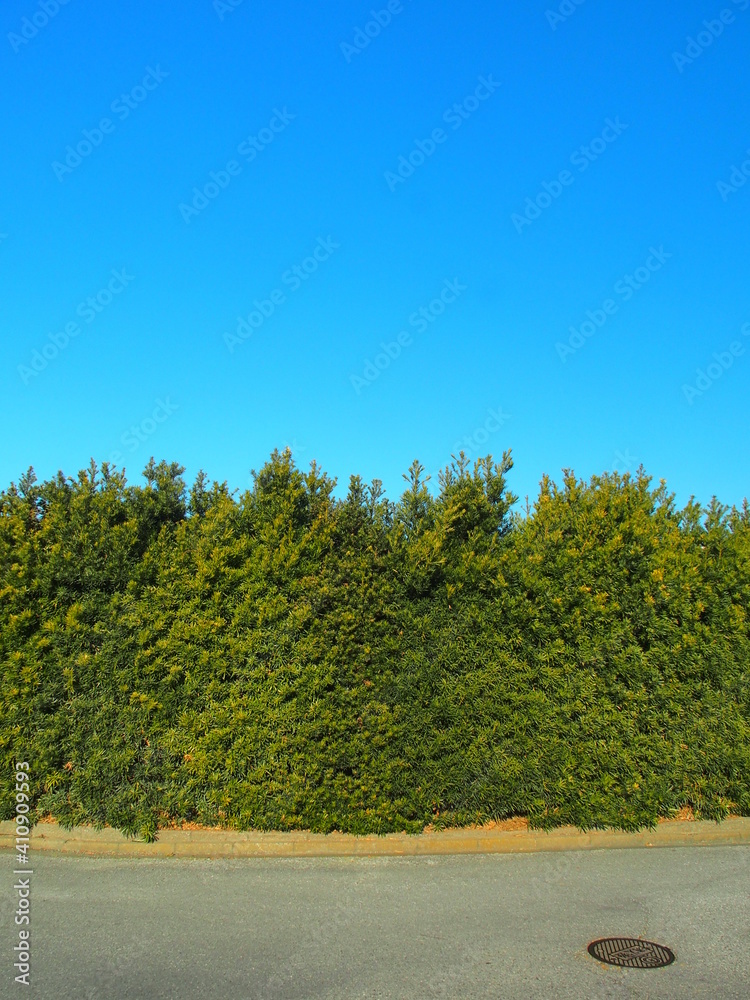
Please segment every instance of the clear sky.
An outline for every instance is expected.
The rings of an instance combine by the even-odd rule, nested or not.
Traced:
[[[417,456],[434,476],[460,446],[475,456],[512,449],[516,465],[509,486],[534,498],[544,472],[559,481],[563,467],[583,476],[640,465],[678,494],[739,504],[749,492],[750,264],[750,0],[527,1],[522,4],[330,1],[324,4],[241,0],[99,5],[78,0],[6,0],[0,14],[3,155],[0,159],[0,269],[4,427],[0,480],[5,487],[32,464],[40,479],[112,458],[137,482],[151,454],[244,490],[274,447],[289,445],[303,467],[314,459],[345,488],[351,472],[382,479],[392,499],[405,486],[400,476]]]

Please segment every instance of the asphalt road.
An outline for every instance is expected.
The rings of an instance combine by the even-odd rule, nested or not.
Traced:
[[[4,885],[0,914],[3,942],[1,997],[37,997],[52,1000],[198,1000],[344,1000],[470,998],[585,1000],[637,998],[747,1000],[750,989],[750,846],[415,858],[278,859],[215,861],[162,859],[111,860],[35,855],[31,880],[31,987],[15,984],[12,947],[16,942],[13,854],[0,852]],[[673,948],[676,963],[662,970],[624,970],[601,965],[586,953],[589,941],[606,935],[645,937]]]

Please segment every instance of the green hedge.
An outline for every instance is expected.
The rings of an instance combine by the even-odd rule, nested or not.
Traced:
[[[431,494],[415,461],[398,504],[384,499],[381,484],[352,477],[345,501],[333,498],[334,482],[313,464],[307,473],[296,468],[289,453],[274,453],[242,497],[201,475],[187,491],[179,465],[149,462],[143,487],[132,487],[107,464],[38,485],[32,470],[0,495],[0,761],[8,780],[0,783],[0,819],[12,817],[14,760],[30,762],[33,818],[51,814],[63,824],[102,823],[152,839],[161,825],[184,820],[239,829],[369,833],[458,825],[522,815],[539,829],[562,825],[639,829],[688,805],[704,819],[750,812],[750,510],[690,504],[683,510],[645,475],[604,475],[584,484],[567,471],[560,487],[544,478],[535,506],[522,519],[505,484],[513,460],[452,461]]]

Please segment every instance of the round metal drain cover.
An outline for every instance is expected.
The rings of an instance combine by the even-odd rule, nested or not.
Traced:
[[[600,939],[589,944],[588,951],[591,956],[604,963],[621,967],[647,969],[660,968],[669,965],[675,961],[675,956],[669,948],[658,944],[640,939],[614,937]]]

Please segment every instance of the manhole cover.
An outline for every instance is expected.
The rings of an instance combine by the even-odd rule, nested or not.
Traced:
[[[589,944],[588,949],[589,954],[598,960],[608,964],[622,967],[648,969],[664,967],[675,961],[675,956],[669,948],[658,944],[640,939],[614,937],[600,939]]]

